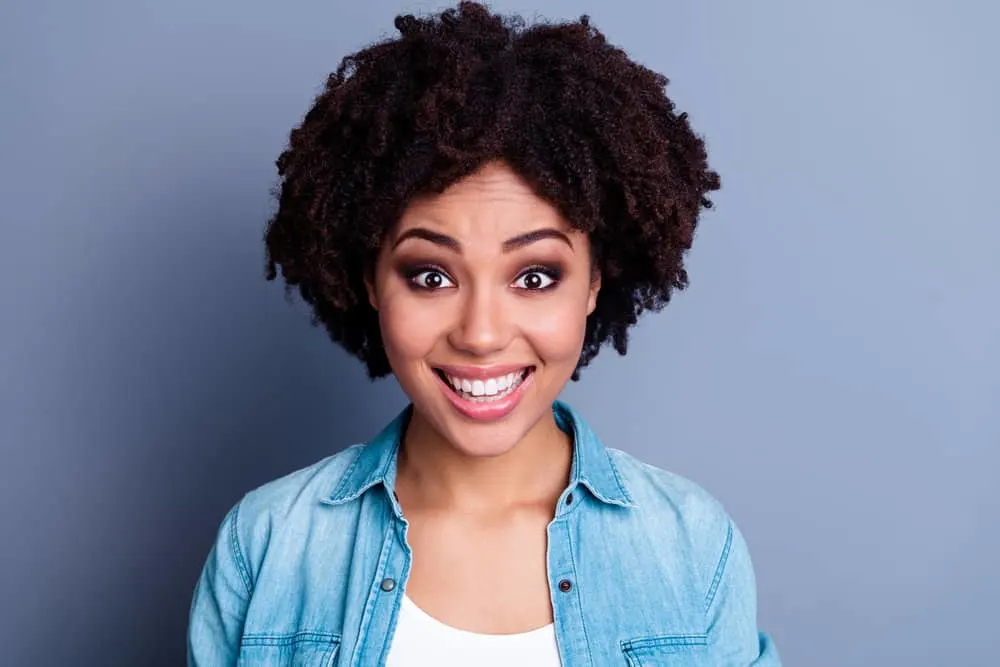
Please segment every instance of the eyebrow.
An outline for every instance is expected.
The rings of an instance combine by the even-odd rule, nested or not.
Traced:
[[[509,253],[544,239],[554,239],[564,242],[572,251],[573,245],[570,239],[565,233],[553,228],[542,228],[518,235],[504,241],[502,245],[502,253]],[[403,232],[394,242],[392,248],[394,249],[407,239],[414,238],[425,240],[458,253],[462,252],[461,242],[451,236],[419,227],[415,227]]]

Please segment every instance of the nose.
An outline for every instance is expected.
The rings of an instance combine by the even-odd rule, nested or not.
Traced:
[[[467,291],[461,301],[458,316],[448,336],[450,344],[457,350],[476,356],[485,356],[504,349],[509,342],[510,328],[506,315],[502,297],[487,289],[481,288]]]

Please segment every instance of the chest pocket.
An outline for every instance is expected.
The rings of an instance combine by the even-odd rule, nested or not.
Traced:
[[[707,665],[708,644],[706,635],[664,635],[623,641],[621,645],[628,665],[632,667],[667,667],[674,666],[693,667],[697,665]]]
[[[334,667],[340,643],[340,636],[330,633],[301,631],[287,634],[256,634],[246,635],[242,638],[238,663],[239,667]]]

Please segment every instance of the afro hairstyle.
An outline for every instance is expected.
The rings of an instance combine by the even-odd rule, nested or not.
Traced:
[[[575,379],[606,342],[625,355],[629,329],[645,311],[657,311],[689,283],[682,256],[690,249],[701,210],[713,205],[707,195],[721,186],[718,174],[708,168],[705,144],[666,94],[667,78],[631,60],[623,50],[610,44],[585,15],[575,22],[527,24],[520,16],[500,16],[477,2],[461,2],[455,7],[427,17],[396,16],[397,34],[344,58],[297,127],[277,161],[276,210],[265,229],[266,279],[275,280],[279,266],[288,297],[294,287],[312,310],[312,325],[324,327],[333,341],[361,360],[372,379],[392,373],[381,338],[378,314],[368,301],[365,280],[384,239],[414,196],[439,192],[491,161],[503,161],[560,211],[570,226],[587,234],[603,281],[595,309],[588,319]]]

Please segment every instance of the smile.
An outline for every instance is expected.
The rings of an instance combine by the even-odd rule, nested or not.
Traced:
[[[483,379],[465,377],[447,374],[441,369],[435,369],[440,377],[457,393],[464,399],[475,402],[486,402],[499,400],[513,393],[523,381],[532,371],[532,367],[526,367],[518,371]]]
[[[535,370],[534,366],[508,366],[484,369],[451,367],[433,369],[452,405],[464,416],[478,420],[490,420],[503,418],[512,412],[519,402],[521,397]]]

